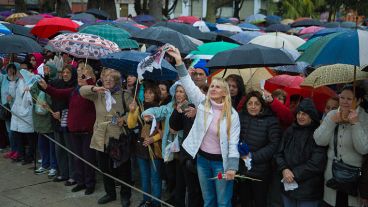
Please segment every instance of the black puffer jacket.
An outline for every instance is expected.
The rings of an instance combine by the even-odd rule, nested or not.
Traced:
[[[251,116],[247,111],[243,111],[240,115],[241,130],[240,133],[240,141],[245,142],[249,147],[250,151],[252,155],[252,167],[249,172],[245,167],[244,162],[240,159],[239,171],[240,173],[250,177],[257,178],[267,181],[270,177],[272,170],[271,165],[274,154],[277,150],[278,145],[281,137],[281,131],[277,117],[273,115],[272,111],[268,108],[266,108],[257,116]]]
[[[359,181],[359,189],[360,197],[366,199],[368,199],[368,155],[365,155],[364,162],[362,166],[362,173],[361,177]]]
[[[324,178],[323,174],[327,163],[327,149],[324,147],[317,146],[313,138],[313,134],[318,125],[316,124],[312,124],[308,126],[301,126],[295,123],[285,131],[277,153],[275,157],[280,173],[285,169],[290,169],[294,175],[294,179],[298,184],[298,188],[294,190],[285,192],[282,184],[284,194],[292,198],[300,200],[318,200],[323,198]]]

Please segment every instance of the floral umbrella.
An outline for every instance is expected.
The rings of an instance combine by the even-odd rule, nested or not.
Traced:
[[[86,34],[78,33],[64,33],[66,34],[61,34],[57,36],[53,39],[48,42],[49,45],[53,47],[56,51],[63,52],[67,53],[78,58],[98,59],[101,57],[114,52],[118,52],[120,50],[118,45],[115,43],[95,35]]]

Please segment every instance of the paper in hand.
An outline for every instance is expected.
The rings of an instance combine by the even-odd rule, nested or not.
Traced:
[[[289,191],[294,190],[298,188],[298,183],[295,181],[294,181],[290,183],[286,182],[283,178],[281,181],[284,185],[284,187],[285,191]]]

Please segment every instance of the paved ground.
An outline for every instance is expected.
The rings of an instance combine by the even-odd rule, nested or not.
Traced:
[[[95,193],[86,197],[83,191],[75,193],[70,192],[72,187],[65,187],[63,183],[55,183],[45,175],[37,175],[33,174],[33,165],[29,165],[23,166],[18,163],[13,163],[9,160],[3,158],[0,152],[0,207],[24,207],[28,206],[33,207],[92,207],[96,206],[103,207],[115,207],[120,206],[120,198],[116,201],[103,205],[97,205],[97,199],[104,195],[100,174],[98,177],[98,182]],[[137,207],[142,198],[141,194],[133,191],[132,202],[132,207]]]

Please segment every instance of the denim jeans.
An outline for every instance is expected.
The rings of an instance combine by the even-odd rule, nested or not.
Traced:
[[[158,198],[162,198],[161,197],[162,179],[161,178],[162,160],[156,160],[144,159],[137,157],[137,161],[139,168],[141,180],[141,183],[143,191],[148,193]],[[144,201],[151,201],[150,197],[144,195],[143,198]],[[154,200],[152,200],[152,204],[155,206],[159,206],[158,202]],[[154,161],[154,166],[153,164]]]
[[[17,146],[13,136],[14,132],[10,130],[10,120],[6,120],[8,121],[5,121],[5,123],[8,135],[10,145],[11,151],[16,152],[17,150]]]
[[[43,135],[39,133],[38,138],[38,144],[42,162],[41,166],[45,168],[57,169],[57,163],[55,149],[55,144]],[[53,134],[51,133],[47,133],[49,134],[44,134],[47,135],[49,137],[53,138]]]
[[[231,207],[231,200],[233,192],[233,181],[228,181],[224,179],[220,180],[216,179],[216,181],[210,178],[216,177],[219,172],[223,172],[223,161],[215,161],[209,160],[198,154],[197,155],[197,170],[200,184],[204,203],[204,207]]]
[[[284,206],[285,207],[319,207],[320,201],[316,200],[306,201],[297,200],[286,196],[283,194],[282,193],[282,198]]]

